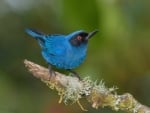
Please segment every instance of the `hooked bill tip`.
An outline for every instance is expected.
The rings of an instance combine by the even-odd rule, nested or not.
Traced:
[[[97,30],[97,29],[89,33],[86,39],[88,40],[89,39],[96,34],[99,30]]]

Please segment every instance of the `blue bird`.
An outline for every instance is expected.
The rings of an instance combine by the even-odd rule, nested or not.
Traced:
[[[41,52],[43,57],[49,65],[49,69],[52,76],[53,69],[52,71],[51,65],[52,65],[59,69],[64,69],[74,73],[72,74],[80,79],[79,75],[75,72],[71,69],[73,69],[79,66],[85,59],[86,58],[88,41],[91,37],[97,33],[97,29],[92,32],[88,33],[82,30],[76,31],[71,33],[67,35],[57,34],[47,35],[38,31],[31,29],[26,29],[26,32],[37,40],[42,50],[42,52]]]

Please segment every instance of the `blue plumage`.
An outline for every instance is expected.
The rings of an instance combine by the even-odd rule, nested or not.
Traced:
[[[76,31],[67,35],[46,35],[43,33],[36,31],[32,29],[27,29],[26,32],[37,40],[42,49],[42,55],[43,57],[48,63],[53,65],[57,67],[57,68],[69,70],[73,69],[79,66],[85,59],[87,50],[87,46],[89,38],[93,36],[97,31],[94,31],[90,33],[88,33],[84,31],[80,30],[81,31]]]

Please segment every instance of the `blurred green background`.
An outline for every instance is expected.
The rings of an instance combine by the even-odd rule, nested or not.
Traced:
[[[40,53],[40,48],[35,40],[28,36],[24,31],[25,28],[35,28],[48,34],[59,33],[66,34],[76,30],[82,29],[87,31],[91,31],[95,29],[99,29],[99,33],[93,37],[90,41],[88,49],[88,55],[86,61],[80,67],[76,69],[81,75],[82,77],[89,76],[94,80],[98,79],[99,80],[104,79],[106,86],[110,87],[114,85],[119,87],[117,92],[120,94],[127,92],[133,94],[135,98],[144,104],[150,106],[150,6],[150,1],[146,0],[74,0],[1,0],[0,3],[0,113],[83,113],[77,104],[65,106],[64,104],[58,104],[59,97],[55,91],[51,90],[39,80],[33,77],[24,66],[23,62],[24,58],[33,61],[44,66],[47,66]],[[89,110],[87,113],[116,113],[107,108],[95,110],[90,107],[90,104],[87,104],[84,100],[81,102],[83,106]],[[124,112],[118,111],[122,113]]]

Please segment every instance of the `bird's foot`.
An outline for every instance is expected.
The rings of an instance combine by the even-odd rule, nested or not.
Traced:
[[[48,67],[50,75],[49,78],[50,81],[52,77],[55,76],[56,76],[56,74],[54,70],[52,68],[50,64]]]
[[[72,73],[70,74],[74,77],[79,78],[77,79],[82,80],[78,73],[72,70],[67,70]]]

